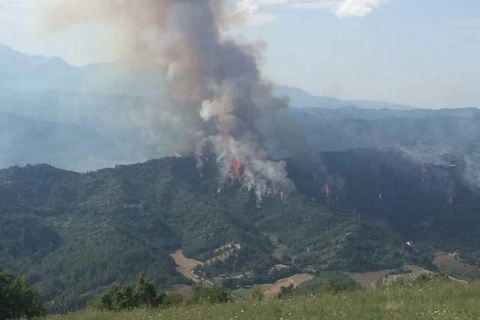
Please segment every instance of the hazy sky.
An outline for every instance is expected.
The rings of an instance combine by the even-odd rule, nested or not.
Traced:
[[[247,39],[263,41],[267,44],[264,62],[265,73],[276,83],[300,87],[312,93],[343,98],[381,100],[432,108],[466,106],[480,106],[480,0],[238,0],[238,8],[250,14],[249,25],[231,31]],[[107,30],[92,38],[88,26],[80,26],[66,34],[46,35],[30,34],[28,25],[29,17],[35,16],[34,0],[0,0],[0,42],[22,51],[47,55],[61,56],[71,63],[82,64],[105,59],[114,59],[116,52],[104,52],[105,46],[97,45],[105,41]]]

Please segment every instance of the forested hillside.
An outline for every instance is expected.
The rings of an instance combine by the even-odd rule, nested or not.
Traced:
[[[321,154],[323,167],[309,167],[295,160],[289,161],[289,174],[298,189],[284,198],[268,196],[258,205],[254,196],[231,180],[220,191],[216,179],[215,164],[207,159],[199,172],[194,158],[168,158],[81,174],[61,170],[45,165],[14,167],[0,171],[0,260],[5,268],[27,276],[30,281],[40,287],[51,308],[58,311],[82,307],[84,302],[114,282],[130,281],[143,271],[161,287],[190,282],[178,273],[170,254],[181,248],[186,256],[205,261],[215,256],[215,250],[229,243],[240,244],[240,249],[223,259],[216,260],[196,271],[209,278],[220,276],[231,286],[266,282],[298,271],[311,272],[325,270],[364,271],[399,267],[404,263],[417,264],[432,268],[433,250],[459,251],[464,259],[478,262],[479,211],[480,205],[478,194],[465,186],[459,176],[460,167],[422,166],[393,151],[358,150],[350,152]],[[413,241],[415,248],[406,245],[406,241]],[[279,270],[275,265],[287,266]]]

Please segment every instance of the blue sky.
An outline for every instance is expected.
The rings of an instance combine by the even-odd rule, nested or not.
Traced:
[[[349,99],[381,100],[432,108],[474,106],[480,107],[480,0],[238,0],[239,8],[250,15],[249,24],[231,31],[249,40],[261,41],[267,44],[264,54],[264,69],[267,76],[277,83],[300,87],[312,93]],[[114,52],[95,52],[96,43],[103,41],[102,37],[92,38],[88,32],[88,27],[77,28],[68,34],[46,35],[33,35],[26,31],[27,19],[36,13],[28,3],[34,0],[0,0],[0,42],[23,51],[48,55],[62,56],[71,63],[82,64],[94,61],[114,58]]]

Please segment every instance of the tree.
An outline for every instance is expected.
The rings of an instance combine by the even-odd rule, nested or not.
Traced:
[[[313,295],[327,293],[338,293],[346,291],[351,291],[360,290],[361,288],[358,283],[351,278],[347,275],[341,272],[330,271],[319,274],[311,280],[303,283],[298,286],[295,291],[295,295],[298,296]]]
[[[152,282],[148,280],[142,275],[140,275],[135,283],[122,286],[116,285],[111,286],[106,293],[102,295],[100,299],[94,306],[97,308],[102,310],[117,311],[128,309],[129,310],[140,308],[155,308],[160,306],[165,303],[166,294],[157,292]]]
[[[210,286],[199,284],[192,287],[192,302],[197,303],[225,303],[230,302],[234,299],[230,291],[224,287],[217,285]]]
[[[0,319],[11,319],[28,318],[28,319],[45,315],[45,311],[42,306],[41,298],[40,296],[25,279],[16,277],[12,274],[4,271],[0,269]]]
[[[281,287],[281,291],[278,293],[277,298],[281,300],[289,299],[293,297],[294,296],[295,288],[293,285],[289,285],[289,286],[286,287],[286,286]]]
[[[345,286],[341,281],[336,275],[335,273],[331,272],[326,274],[323,284],[323,291],[333,293],[335,294],[347,290]]]

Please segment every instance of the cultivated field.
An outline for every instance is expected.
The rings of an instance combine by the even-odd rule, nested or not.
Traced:
[[[345,273],[349,276],[363,287],[367,289],[374,289],[379,281],[387,277],[389,281],[404,277],[410,278],[413,280],[419,276],[423,274],[427,274],[431,272],[423,268],[417,266],[411,265],[405,265],[403,269],[410,270],[410,273],[403,275],[395,275],[387,276],[396,269],[388,269],[377,271],[372,272],[356,273]]]
[[[177,271],[179,272],[187,278],[190,279],[195,282],[199,282],[201,280],[197,277],[192,273],[193,269],[200,265],[203,265],[203,262],[198,261],[193,259],[186,258],[183,253],[182,250],[179,250],[172,254],[171,255],[171,256],[178,267],[177,266]]]
[[[383,270],[370,272],[356,273],[345,273],[349,276],[354,280],[359,283],[362,287],[370,289],[375,288],[377,282],[385,277],[391,272],[394,270],[392,269],[387,269]]]
[[[456,277],[463,278],[480,278],[480,267],[476,266],[463,262],[457,258],[454,254],[450,254],[439,252],[436,256],[433,262],[438,267],[440,271],[445,273],[452,274]]]
[[[275,284],[267,284],[260,286],[262,287],[264,296],[268,298],[272,297],[276,297],[280,292],[282,287],[287,287],[291,285],[295,287],[303,283],[313,279],[313,276],[309,274],[297,274],[290,277],[278,280]]]

